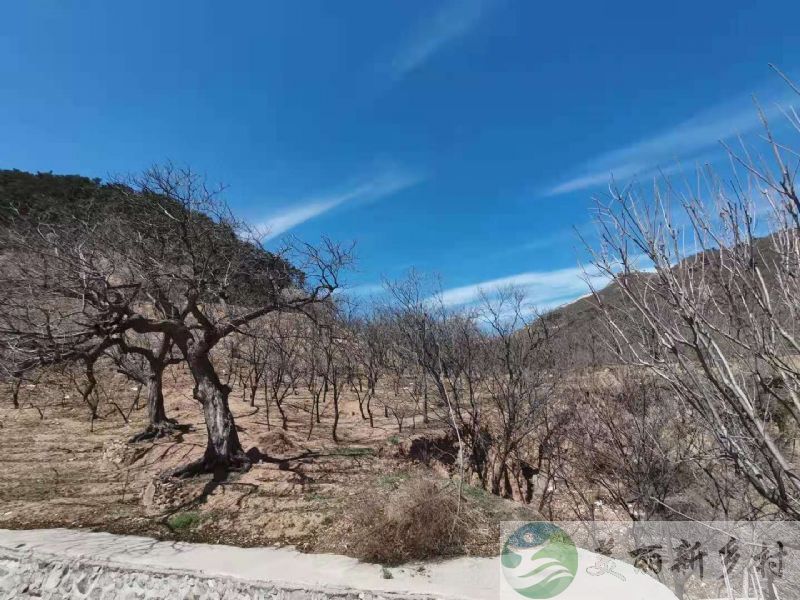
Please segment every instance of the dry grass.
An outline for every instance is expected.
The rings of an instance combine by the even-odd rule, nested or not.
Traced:
[[[356,554],[349,537],[363,508],[363,498],[397,496],[397,502],[407,502],[414,497],[392,492],[405,481],[422,478],[448,484],[441,467],[437,473],[400,452],[413,436],[441,436],[442,432],[417,420],[413,430],[410,418],[400,435],[395,422],[377,410],[374,429],[361,419],[355,399],[347,395],[343,398],[338,444],[330,440],[331,406],[326,407],[309,440],[309,396],[303,392],[288,399],[289,431],[278,428],[273,406],[269,428],[262,397],[254,408],[242,400],[241,388],[233,391],[230,401],[244,448],[256,447],[270,459],[254,466],[249,472],[217,483],[208,476],[185,481],[160,482],[159,474],[202,455],[206,436],[201,409],[191,396],[192,384],[186,373],[176,372],[166,380],[165,395],[168,414],[192,429],[181,436],[132,445],[126,441],[145,426],[146,409],[134,410],[127,426],[108,400],[127,410],[135,396],[130,383],[120,379],[114,386],[106,379],[100,418],[90,430],[87,408],[76,401],[74,390],[48,381],[22,391],[23,409],[12,409],[9,390],[0,388],[0,442],[4,471],[0,484],[0,528],[76,527],[157,537],[245,546],[287,544],[308,551]],[[471,555],[496,553],[498,523],[530,508],[489,496],[479,506],[479,524],[468,531],[462,549]],[[428,505],[415,508],[413,503],[395,505],[400,513],[426,510]],[[180,514],[195,514],[199,517],[182,523]],[[31,403],[43,411],[42,419]],[[173,527],[176,517],[182,527]]]
[[[360,509],[355,508],[354,525],[351,535],[352,550],[354,555],[364,560],[392,565],[409,561],[462,554],[470,528],[463,512],[459,514],[457,491],[455,486],[428,478],[417,478],[404,481],[397,489],[379,494],[372,494],[361,500]]]

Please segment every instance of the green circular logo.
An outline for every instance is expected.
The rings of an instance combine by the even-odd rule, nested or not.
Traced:
[[[520,527],[510,535],[504,544],[501,559],[502,568],[505,579],[512,588],[523,597],[538,600],[552,598],[564,591],[573,581],[577,572],[578,562],[578,555],[575,545],[569,536],[560,528],[550,523],[529,523]]]

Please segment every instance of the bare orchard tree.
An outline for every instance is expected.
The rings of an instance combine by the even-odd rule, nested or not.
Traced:
[[[322,359],[320,372],[323,380],[323,386],[325,397],[329,394],[332,401],[333,421],[331,429],[332,439],[338,443],[338,428],[341,411],[341,396],[347,384],[347,362],[343,356],[348,350],[348,333],[343,325],[339,309],[333,304],[319,307],[317,325],[320,354]]]
[[[144,431],[132,437],[130,441],[135,442],[158,438],[171,434],[178,425],[177,421],[167,417],[164,401],[163,386],[164,373],[168,366],[181,363],[182,358],[174,354],[172,341],[168,335],[151,334],[147,335],[133,335],[131,331],[119,336],[118,341],[108,352],[120,372],[133,381],[145,387],[147,391],[148,424]]]
[[[777,142],[768,127],[765,134],[774,160],[772,169],[746,149],[742,157],[732,153],[735,172],[731,184],[724,184],[710,172],[703,177],[704,189],[679,195],[669,186],[655,189],[652,198],[631,191],[615,192],[612,204],[601,205],[599,223],[602,241],[594,263],[623,291],[625,303],[605,311],[613,341],[628,362],[645,367],[662,379],[714,436],[726,460],[732,461],[756,492],[788,517],[800,518],[800,474],[791,443],[800,426],[800,330],[800,200],[794,183],[799,161],[789,142]],[[653,269],[653,274],[635,274],[636,256],[644,256]],[[772,234],[761,239],[756,235],[761,218],[767,218]],[[791,124],[800,133],[800,120],[794,115]]]
[[[492,493],[530,503],[534,495],[534,481],[541,452],[535,434],[543,421],[543,406],[555,396],[556,379],[550,332],[546,322],[526,300],[524,294],[514,289],[494,290],[483,298],[482,307],[451,309],[446,306],[441,295],[425,291],[421,280],[413,274],[408,280],[390,287],[394,302],[395,343],[392,353],[400,357],[401,370],[395,369],[410,387],[412,398],[423,399],[429,390],[436,400],[431,408],[439,421],[449,425],[459,444],[459,464],[463,475],[471,477]]]
[[[327,365],[322,349],[323,343],[323,333],[320,327],[315,324],[306,328],[302,339],[301,352],[301,360],[302,378],[310,394],[308,440],[312,436],[315,424],[321,424],[321,409],[327,398],[327,383],[324,377],[324,373]]]
[[[702,466],[713,461],[715,454],[708,448],[702,427],[698,427],[692,414],[681,411],[661,382],[645,371],[629,367],[603,373],[595,373],[581,378],[570,392],[575,393],[574,415],[570,425],[571,443],[580,448],[591,448],[592,452],[579,452],[574,455],[574,479],[581,481],[584,489],[590,491],[604,504],[609,504],[635,521],[678,516],[669,508],[674,504],[677,511],[689,503],[697,507],[683,518],[707,519],[719,515],[716,511],[707,513],[695,492],[699,492],[698,479],[703,477]],[[682,496],[688,500],[678,503],[672,501]],[[593,502],[585,508],[593,513]]]
[[[299,362],[302,341],[305,334],[304,324],[300,323],[296,315],[278,313],[269,320],[264,341],[267,348],[264,379],[265,398],[268,412],[270,402],[274,402],[281,417],[282,427],[285,431],[288,426],[288,419],[284,405],[287,398],[296,387],[299,378],[301,374]]]
[[[87,266],[102,259],[94,244],[99,235],[84,223],[51,224],[30,221],[10,211],[11,219],[0,228],[0,350],[0,371],[4,379],[12,381],[15,388],[15,404],[21,382],[38,376],[42,369],[48,367],[62,368],[72,376],[79,371],[82,376],[74,379],[75,387],[90,410],[92,425],[98,416],[97,380],[95,374],[95,364],[121,340],[109,332],[117,320],[109,311],[97,312],[87,308],[93,297],[86,288],[90,287],[107,296],[115,305],[130,297],[130,290],[123,285],[96,277]]]
[[[393,320],[394,316],[386,317],[389,329],[387,336],[388,348],[384,358],[385,383],[386,389],[378,399],[378,405],[382,407],[384,418],[394,418],[401,432],[404,419],[411,410],[408,405],[407,392],[421,378],[427,377],[427,373],[419,367],[414,356],[402,343],[396,329],[397,325]]]
[[[482,334],[475,325],[473,316],[463,311],[457,312],[447,309],[439,294],[427,292],[423,281],[417,274],[411,273],[407,280],[388,285],[393,302],[394,330],[397,341],[393,351],[400,356],[400,364],[417,367],[432,383],[432,388],[445,412],[442,419],[451,429],[458,443],[459,455],[456,459],[462,484],[468,468],[474,472],[482,471],[484,462],[480,447],[475,441],[482,435],[479,395],[481,371],[478,366],[477,353],[481,350],[479,340]]]
[[[13,293],[26,296],[28,304],[37,308],[36,319],[21,309],[14,314],[11,335],[4,335],[7,344],[35,356],[45,335],[49,353],[75,353],[84,344],[115,345],[125,333],[168,335],[181,353],[194,380],[194,396],[203,408],[209,438],[203,458],[176,473],[184,476],[219,469],[247,469],[250,463],[242,448],[228,403],[230,388],[222,382],[210,357],[215,345],[245,325],[274,312],[299,312],[328,299],[338,286],[339,270],[349,261],[347,252],[327,241],[321,249],[302,244],[292,253],[293,267],[285,257],[266,251],[229,212],[219,197],[219,189],[211,189],[193,172],[168,165],[154,168],[117,186],[121,201],[116,216],[94,226],[52,227],[19,251],[33,252],[33,265],[43,261],[56,268],[56,287],[49,272],[34,265],[24,279],[15,283]],[[51,294],[54,303],[66,302],[70,308],[63,331],[54,338],[51,329],[53,307],[41,305],[40,294]]]
[[[486,336],[484,346],[487,374],[485,378],[486,397],[492,409],[491,417],[494,421],[491,434],[486,433],[479,439],[484,444],[488,471],[484,477],[484,483],[493,493],[530,502],[533,496],[532,478],[536,470],[531,464],[537,448],[532,437],[541,424],[543,406],[555,396],[555,365],[552,353],[551,334],[546,322],[527,301],[523,291],[511,288],[498,290],[493,296],[484,296],[481,319],[492,335]]]
[[[391,363],[388,378],[392,384],[392,393],[383,395],[379,404],[383,406],[385,418],[391,417],[397,425],[398,433],[402,433],[405,422],[408,417],[413,415],[416,406],[409,402],[409,397],[414,398],[418,390],[422,388],[422,382],[428,375],[416,365],[406,365],[403,361],[396,360]]]
[[[374,427],[374,416],[372,410],[372,402],[376,398],[378,383],[384,375],[387,367],[388,355],[390,345],[389,334],[386,321],[379,315],[373,313],[366,317],[354,318],[349,319],[346,325],[351,334],[348,350],[343,358],[348,361],[348,380],[351,388],[358,400],[361,417],[369,420],[370,427]]]
[[[255,405],[255,400],[266,374],[269,351],[268,337],[269,333],[267,319],[262,319],[247,324],[239,329],[239,334],[236,339],[237,343],[234,351],[238,364],[230,371],[236,371],[243,388],[243,400],[247,398],[251,407]],[[265,397],[265,403],[270,403],[264,385]]]

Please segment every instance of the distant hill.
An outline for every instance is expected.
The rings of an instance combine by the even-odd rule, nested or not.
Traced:
[[[562,357],[576,368],[613,364],[617,362],[617,358],[607,344],[607,325],[597,298],[606,306],[622,306],[626,301],[624,295],[618,284],[613,282],[598,292],[597,297],[590,295],[550,311],[543,317],[553,335],[554,350],[557,357]],[[636,273],[631,276],[646,278],[653,275],[648,273]]]
[[[102,217],[102,210],[115,203],[113,187],[102,184],[101,179],[91,179],[76,175],[55,175],[51,173],[32,173],[16,170],[0,170],[0,221],[7,226],[12,218],[22,218],[38,222],[57,222],[70,218],[98,220]]]
[[[590,295],[558,308],[546,314],[544,318],[554,334],[554,346],[557,356],[567,357],[572,365],[577,368],[614,364],[619,360],[606,341],[609,339],[607,321],[600,307],[600,303],[611,309],[626,309],[628,301],[617,282],[612,282],[597,293],[597,297]],[[777,258],[771,236],[766,236],[754,240],[756,261],[762,268],[762,273],[768,286],[775,283],[771,266]],[[690,256],[677,265],[672,269],[685,270],[690,277],[692,271],[701,267],[712,265],[720,260],[719,250],[713,249]],[[656,273],[639,271],[627,275],[637,283],[656,283]]]
[[[129,188],[78,175],[58,175],[44,172],[32,173],[16,170],[0,170],[0,227],[28,227],[43,223],[64,225],[75,221],[89,224],[100,223],[108,216],[140,211],[153,204],[152,197],[139,196]],[[304,273],[279,256],[239,238],[236,231],[222,223],[214,223],[208,218],[208,223],[218,231],[221,238],[227,239],[229,244],[241,247],[246,257],[239,272],[231,275],[241,299],[245,299],[258,275],[270,274],[275,281],[282,281],[284,286],[302,285],[305,277]],[[167,198],[159,197],[159,204],[172,205],[170,212],[186,210],[181,205]],[[167,219],[162,210],[154,210],[149,216],[150,225],[156,219]],[[151,233],[148,228],[144,228],[138,234],[146,237]],[[132,227],[138,222],[149,222],[144,220],[131,219]],[[125,199],[132,195],[138,199],[136,203]]]

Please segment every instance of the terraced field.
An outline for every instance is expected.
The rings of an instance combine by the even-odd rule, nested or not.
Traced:
[[[408,455],[412,440],[440,436],[443,432],[422,428],[420,419],[409,419],[401,435],[394,420],[377,413],[374,429],[361,419],[355,399],[344,397],[336,444],[330,439],[331,415],[327,406],[309,438],[308,431],[310,398],[301,393],[287,400],[289,421],[286,432],[275,426],[276,414],[268,426],[264,403],[251,407],[236,389],[230,399],[244,449],[257,449],[260,460],[247,474],[179,480],[160,477],[164,473],[201,455],[205,445],[205,425],[184,373],[174,373],[164,388],[168,414],[190,428],[183,434],[149,443],[128,444],[127,439],[145,427],[146,410],[134,407],[135,391],[121,377],[105,387],[99,411],[101,417],[91,424],[87,407],[79,403],[66,385],[48,381],[21,390],[19,410],[11,407],[10,393],[0,401],[0,452],[3,456],[4,476],[0,482],[0,528],[80,527],[120,533],[137,533],[159,538],[222,543],[245,546],[291,544],[303,550],[348,553],[348,535],[363,499],[389,493],[406,478],[420,476],[447,477],[445,467],[421,464]],[[476,513],[468,553],[490,554],[496,550],[498,520],[531,517],[529,509],[470,488],[470,500]]]

